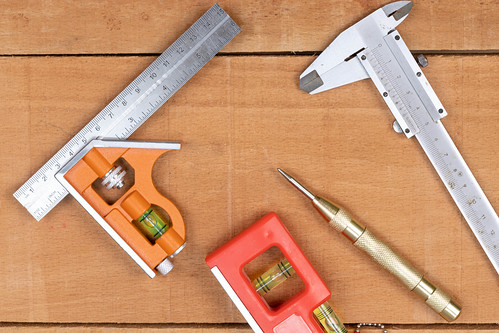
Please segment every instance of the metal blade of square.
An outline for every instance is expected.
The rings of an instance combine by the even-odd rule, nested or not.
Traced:
[[[39,221],[68,194],[65,188],[56,180],[55,175],[62,167],[92,139],[115,139],[123,140],[127,138],[189,80],[196,73],[242,30],[237,25],[219,5],[215,4],[200,18],[114,99],[26,182],[14,193],[14,197]]]

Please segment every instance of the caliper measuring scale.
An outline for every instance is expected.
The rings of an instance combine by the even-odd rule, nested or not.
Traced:
[[[440,101],[400,34],[395,28],[407,17],[413,6],[413,1],[396,1],[385,5],[341,33],[333,41],[300,76],[300,87],[311,95],[367,78],[371,79],[395,118],[393,129],[408,138],[416,138],[495,269],[499,275],[499,218],[441,121],[447,115],[447,111]]]

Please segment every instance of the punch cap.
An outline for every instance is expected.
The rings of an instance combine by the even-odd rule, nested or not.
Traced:
[[[461,313],[461,306],[460,306],[452,300],[451,299],[449,303],[440,314],[441,316],[448,321],[453,321],[458,318]]]

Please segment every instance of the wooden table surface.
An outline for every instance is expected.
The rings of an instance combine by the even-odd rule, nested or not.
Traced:
[[[183,141],[182,151],[165,154],[156,164],[153,175],[157,188],[178,206],[186,221],[188,246],[175,260],[176,267],[168,276],[149,279],[74,200],[68,196],[38,224],[11,195],[157,56],[214,3],[206,0],[82,1],[53,0],[47,1],[0,1],[0,94],[2,123],[0,165],[0,332],[127,332],[132,331],[216,333],[252,331],[204,264],[204,257],[271,210],[278,214],[333,293],[331,303],[351,331],[358,322],[385,322],[390,332],[499,332],[499,278],[415,139],[409,141],[392,130],[393,117],[372,83],[366,80],[313,96],[298,89],[298,77],[337,34],[389,1],[345,0],[283,1],[247,0],[219,1],[221,5],[241,27],[243,31],[130,138],[138,140]],[[499,209],[499,99],[497,93],[499,74],[499,4],[497,0],[455,1],[417,0],[408,18],[398,28],[412,52],[428,55],[429,66],[423,70],[449,114],[443,122],[495,209]],[[308,188],[345,206],[357,218],[463,305],[462,316],[450,325],[324,223],[308,202],[276,172],[277,166],[298,177]]]

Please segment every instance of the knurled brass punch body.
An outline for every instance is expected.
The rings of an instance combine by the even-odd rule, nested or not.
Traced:
[[[448,321],[453,321],[461,314],[461,306],[450,298],[445,292],[435,286],[427,279],[419,271],[397,254],[389,247],[376,237],[364,226],[355,220],[342,208],[321,197],[314,195],[293,178],[279,168],[279,172],[300,191],[311,200],[314,206],[336,231],[340,232],[353,243],[353,245],[362,250],[385,269],[395,276],[408,288],[420,296],[425,302],[430,307]]]

